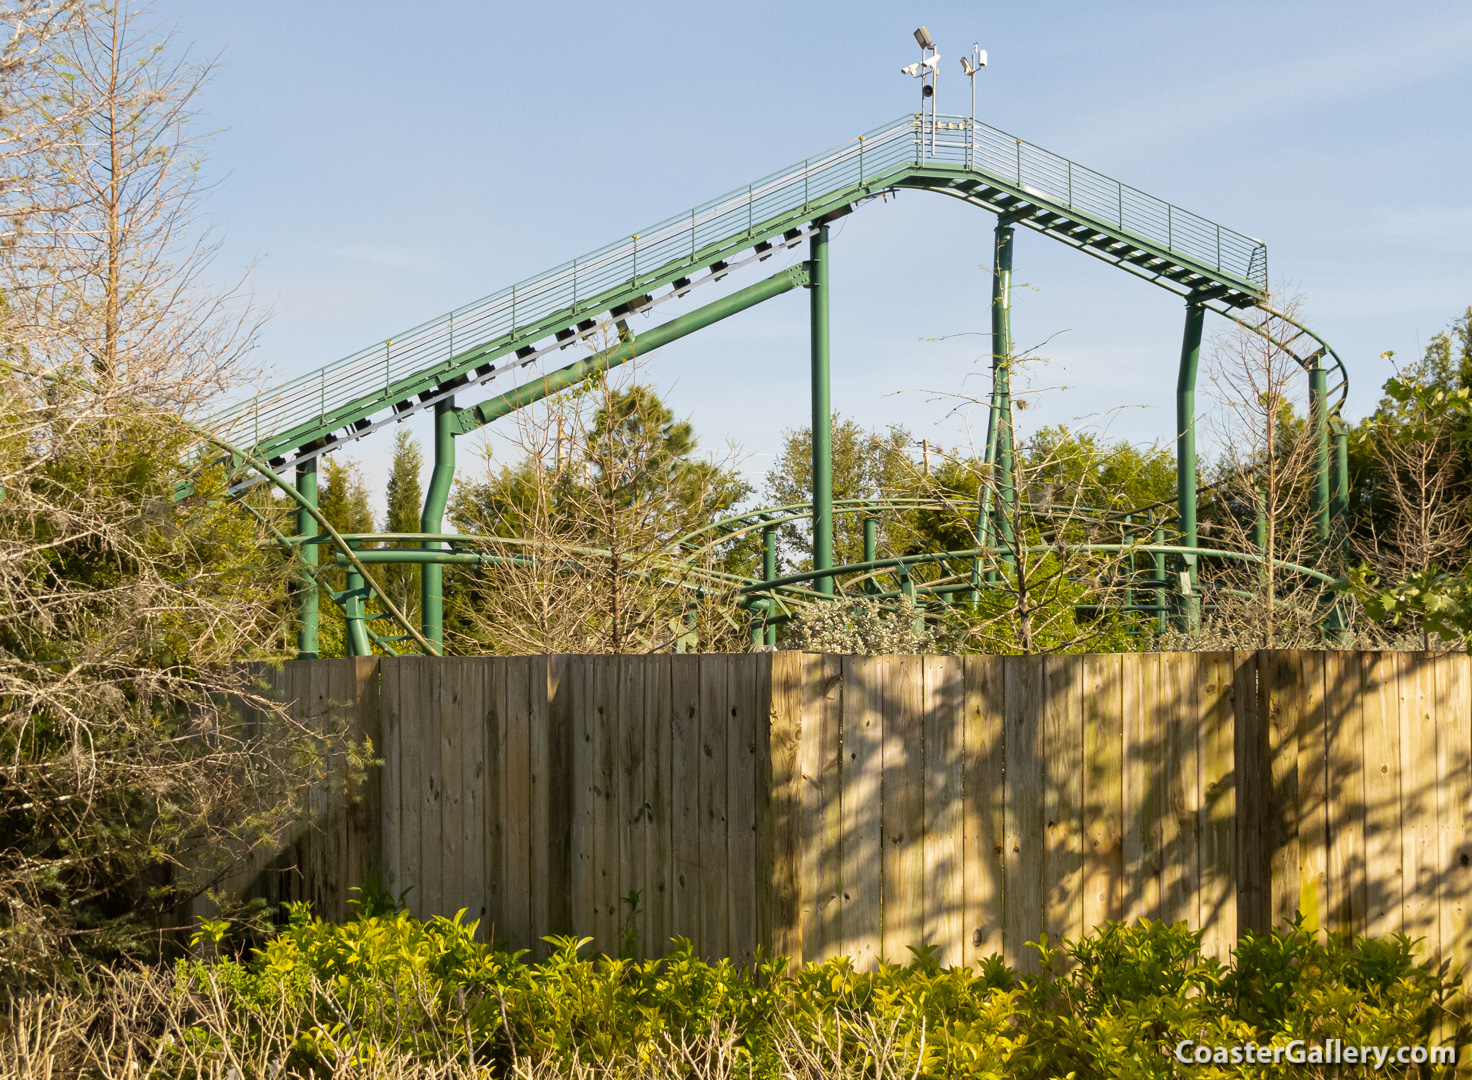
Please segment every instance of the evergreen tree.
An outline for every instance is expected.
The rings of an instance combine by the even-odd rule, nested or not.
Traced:
[[[382,531],[390,533],[418,533],[420,528],[420,516],[424,499],[421,478],[424,461],[422,451],[418,443],[407,430],[401,428],[396,434],[390,470],[386,488],[386,510]],[[416,566],[401,564],[391,564],[382,567],[381,581],[393,600],[408,615],[413,616],[419,609],[419,572]],[[408,544],[401,547],[418,547],[418,544]]]
[[[318,509],[339,533],[370,533],[375,530],[367,489],[356,461],[347,458],[340,462],[329,459],[325,463],[322,480],[319,490]]]

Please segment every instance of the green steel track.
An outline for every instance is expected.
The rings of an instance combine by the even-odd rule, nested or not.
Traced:
[[[1177,394],[1177,544],[1125,544],[1195,580],[1197,557],[1260,560],[1260,556],[1200,548],[1196,536],[1195,386],[1203,312],[1211,309],[1275,343],[1307,371],[1318,458],[1312,491],[1319,540],[1328,543],[1332,518],[1347,506],[1346,432],[1339,414],[1349,389],[1346,368],[1334,350],[1309,328],[1269,306],[1266,246],[1254,239],[975,120],[912,114],[587,254],[223,409],[202,422],[208,455],[224,453],[241,489],[263,479],[286,489],[299,505],[297,547],[304,563],[301,654],[315,655],[321,544],[336,547],[335,565],[347,565],[348,588],[331,596],[348,617],[350,645],[358,654],[389,641],[368,629],[364,603],[374,590],[368,563],[421,563],[423,634],[394,616],[426,651],[439,651],[442,634],[442,566],[496,560],[442,533],[442,519],[454,472],[455,438],[594,375],[795,288],[811,289],[813,313],[814,503],[763,510],[713,524],[684,538],[667,554],[697,587],[738,595],[771,614],[833,593],[835,576],[861,582],[872,595],[874,575],[895,573],[913,597],[908,566],[971,560],[973,592],[979,558],[1000,550],[988,538],[992,513],[1006,540],[1006,513],[988,497],[978,519],[976,548],[831,567],[831,515],[873,508],[832,502],[828,453],[828,224],[881,195],[912,188],[947,195],[997,217],[992,309],[994,387],[986,462],[999,468],[998,499],[1016,509],[1012,477],[1010,285],[1013,229],[1026,227],[1185,298],[1187,315]],[[435,416],[434,466],[418,535],[373,539],[390,547],[358,550],[368,537],[317,536],[316,457],[424,410]],[[703,569],[689,577],[692,557],[739,534],[801,519],[813,521],[815,570],[778,579],[770,544],[762,581]],[[693,292],[811,238],[811,258],[635,335],[627,319]],[[1192,590],[1183,587],[1176,618],[1187,630],[1200,624]],[[457,394],[500,381],[499,392],[468,406],[456,405]],[[577,358],[552,370],[522,371],[570,347]],[[1328,581],[1321,570],[1283,566]],[[392,546],[410,540],[430,545],[412,550]],[[922,587],[939,595],[960,585]],[[296,488],[280,474],[296,468]],[[571,556],[597,559],[592,549]]]
[[[622,321],[799,243],[815,229],[881,194],[903,188],[931,190],[993,212],[1005,222],[1032,229],[1248,325],[1244,310],[1267,307],[1267,256],[1265,244],[982,123],[959,117],[941,117],[935,125],[910,115],[547,271],[240,402],[208,418],[203,425],[279,468],[306,460],[443,401],[472,384],[487,385],[597,333],[600,322],[614,320],[635,350],[639,341]],[[1336,414],[1347,390],[1347,377],[1336,353],[1307,327],[1279,342],[1307,367],[1319,359],[1333,366],[1329,413]],[[485,421],[466,415],[462,431]]]

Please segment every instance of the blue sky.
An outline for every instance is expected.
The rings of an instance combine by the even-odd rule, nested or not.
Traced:
[[[196,58],[219,58],[201,102],[213,139],[208,214],[227,228],[216,270],[223,281],[254,262],[253,290],[274,311],[255,358],[278,378],[296,375],[916,109],[916,84],[897,70],[917,57],[910,31],[924,22],[941,47],[941,110],[966,112],[970,98],[956,59],[978,40],[992,58],[977,84],[983,120],[1266,242],[1274,285],[1302,293],[1308,320],[1349,363],[1352,416],[1372,408],[1388,369],[1381,352],[1412,357],[1472,299],[1472,3],[1253,2],[859,3],[536,3],[159,0],[154,9]],[[834,405],[870,427],[895,422],[948,447],[965,440],[939,391],[985,393],[985,338],[957,336],[986,329],[991,216],[935,196],[911,192],[846,218],[833,246]],[[1015,337],[1052,361],[1032,378],[1043,393],[1031,424],[1107,414],[1110,434],[1143,443],[1171,437],[1182,303],[1175,297],[1035,234],[1018,230]],[[713,450],[738,441],[754,477],[765,471],[785,429],[807,423],[807,295],[792,293],[662,350],[642,366]],[[380,490],[387,437],[350,449]]]

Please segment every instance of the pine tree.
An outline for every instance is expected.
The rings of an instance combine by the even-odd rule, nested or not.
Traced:
[[[420,528],[420,517],[423,501],[421,478],[424,461],[420,446],[407,430],[400,429],[396,435],[390,471],[386,489],[386,511],[382,531],[390,533],[417,533]],[[409,616],[417,613],[419,600],[419,575],[417,566],[391,563],[382,567],[381,581],[395,603]],[[418,543],[401,546],[418,547]]]
[[[327,459],[319,492],[318,509],[339,533],[373,533],[374,523],[367,489],[356,460],[346,459],[341,462]]]

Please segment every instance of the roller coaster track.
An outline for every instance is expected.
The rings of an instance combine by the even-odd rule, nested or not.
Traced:
[[[1347,393],[1348,377],[1339,356],[1309,328],[1268,307],[1266,246],[1253,239],[975,120],[907,116],[625,238],[225,408],[202,424],[278,469],[305,461],[431,406],[473,385],[486,385],[591,337],[610,319],[629,338],[625,320],[795,245],[821,225],[882,194],[909,187],[938,192],[990,211],[1201,304],[1273,340],[1306,368],[1322,363],[1335,373],[1329,388],[1329,412],[1336,415]]]

